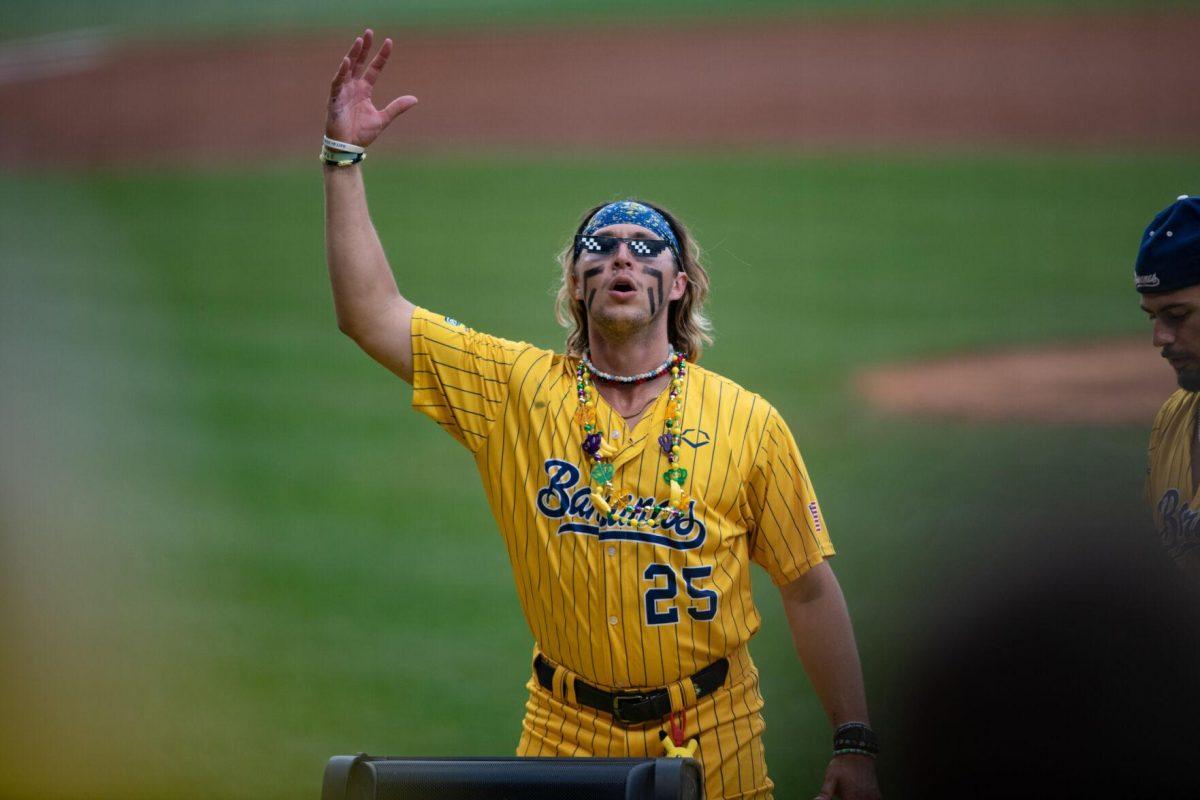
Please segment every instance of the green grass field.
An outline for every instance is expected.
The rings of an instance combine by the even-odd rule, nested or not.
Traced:
[[[6,797],[220,798],[312,796],[327,756],[364,750],[381,754],[510,754],[517,738],[530,646],[507,564],[467,453],[408,406],[409,389],[361,354],[335,327],[323,261],[320,171],[307,163],[262,169],[1,177],[0,356],[4,380],[3,515],[0,791]],[[435,160],[374,160],[367,171],[374,216],[403,290],[413,300],[488,331],[557,347],[562,338],[551,317],[555,252],[588,204],[635,193],[677,208],[708,250],[718,342],[703,362],[766,395],[786,416],[806,457],[841,554],[835,564],[853,608],[876,717],[886,743],[907,650],[951,577],[985,566],[1036,521],[1067,519],[1080,530],[1099,520],[1151,536],[1139,498],[1146,425],[1107,428],[948,424],[880,418],[850,392],[853,372],[870,364],[960,351],[1148,333],[1128,278],[1137,237],[1151,213],[1196,184],[1200,159],[1194,156],[962,156],[949,158],[758,157]],[[766,621],[752,648],[765,678],[768,759],[783,797],[811,797],[826,759],[828,730],[794,655],[775,592],[760,571],[755,590]]]
[[[146,35],[247,35],[265,30],[352,29],[365,24],[391,28],[405,26],[571,24],[603,23],[605,30],[650,21],[741,19],[786,16],[905,15],[935,13],[1013,13],[1109,10],[1151,11],[1200,8],[1198,0],[799,0],[749,0],[734,4],[717,0],[661,0],[652,4],[631,0],[611,0],[602,6],[583,0],[362,0],[352,4],[297,0],[269,0],[253,3],[218,0],[202,3],[166,4],[149,0],[99,0],[83,3],[72,0],[7,0],[0,9],[0,41],[83,28],[105,28],[115,34]]]

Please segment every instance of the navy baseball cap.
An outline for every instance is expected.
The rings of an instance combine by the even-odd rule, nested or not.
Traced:
[[[1135,266],[1135,287],[1139,293],[1162,293],[1200,284],[1200,198],[1183,195],[1156,215],[1143,234]]]

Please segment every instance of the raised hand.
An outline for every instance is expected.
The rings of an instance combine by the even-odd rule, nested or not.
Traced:
[[[373,31],[367,28],[362,36],[357,38],[342,61],[331,85],[326,128],[326,137],[365,147],[375,140],[379,135],[396,117],[416,104],[418,98],[408,95],[398,97],[381,109],[375,107],[372,97],[374,85],[394,46],[390,38],[385,39],[378,52],[368,65],[367,60],[373,41]]]

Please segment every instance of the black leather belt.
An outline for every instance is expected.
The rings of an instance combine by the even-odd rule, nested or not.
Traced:
[[[670,694],[666,688],[656,689],[640,692],[633,691],[609,692],[590,685],[578,679],[574,682],[575,697],[579,703],[612,715],[617,721],[627,724],[637,724],[663,719],[672,712]],[[696,691],[697,699],[703,698],[724,684],[728,671],[728,660],[722,657],[690,677]],[[553,693],[554,666],[539,654],[534,661],[535,674],[541,686]]]

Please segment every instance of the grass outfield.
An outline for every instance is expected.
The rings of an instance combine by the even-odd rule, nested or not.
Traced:
[[[1144,11],[1199,8],[1199,0],[799,0],[745,0],[736,4],[714,0],[661,0],[651,5],[635,0],[610,0],[601,7],[586,0],[395,0],[358,0],[349,15],[345,4],[303,0],[265,0],[253,3],[218,0],[202,3],[166,4],[152,0],[97,0],[85,3],[74,0],[6,0],[0,10],[0,41],[75,29],[100,27],[127,34],[242,35],[263,30],[326,28],[353,30],[356,26],[371,25],[378,27],[468,25],[584,24],[599,21],[611,25],[673,20],[732,19],[751,17],[813,15],[825,16],[995,12],[1033,13],[1067,11],[1130,10]]]
[[[0,178],[0,349],[4,418],[0,652],[0,795],[15,797],[285,797],[312,793],[331,754],[509,754],[517,738],[531,640],[469,456],[434,424],[407,409],[409,391],[336,331],[323,264],[320,172],[306,163],[295,168],[87,176],[10,175]],[[1151,213],[1194,185],[1200,158],[1119,156],[802,159],[765,156],[708,160],[642,158],[375,161],[366,170],[375,219],[406,295],[475,327],[553,347],[562,339],[550,316],[554,253],[589,203],[636,192],[678,209],[708,249],[718,341],[703,363],[768,396],[790,423],[811,469],[841,556],[835,564],[851,603],[884,745],[908,647],[952,577],[995,558],[1036,521],[1068,519],[1077,531],[1101,521],[1151,536],[1139,498],[1147,424],[1107,429],[922,423],[878,418],[848,391],[853,370],[873,363],[973,349],[1148,332],[1129,283],[1136,238]],[[767,753],[782,797],[813,795],[829,746],[823,716],[796,662],[775,590],[756,569],[756,592],[766,620],[753,646],[768,701]]]

